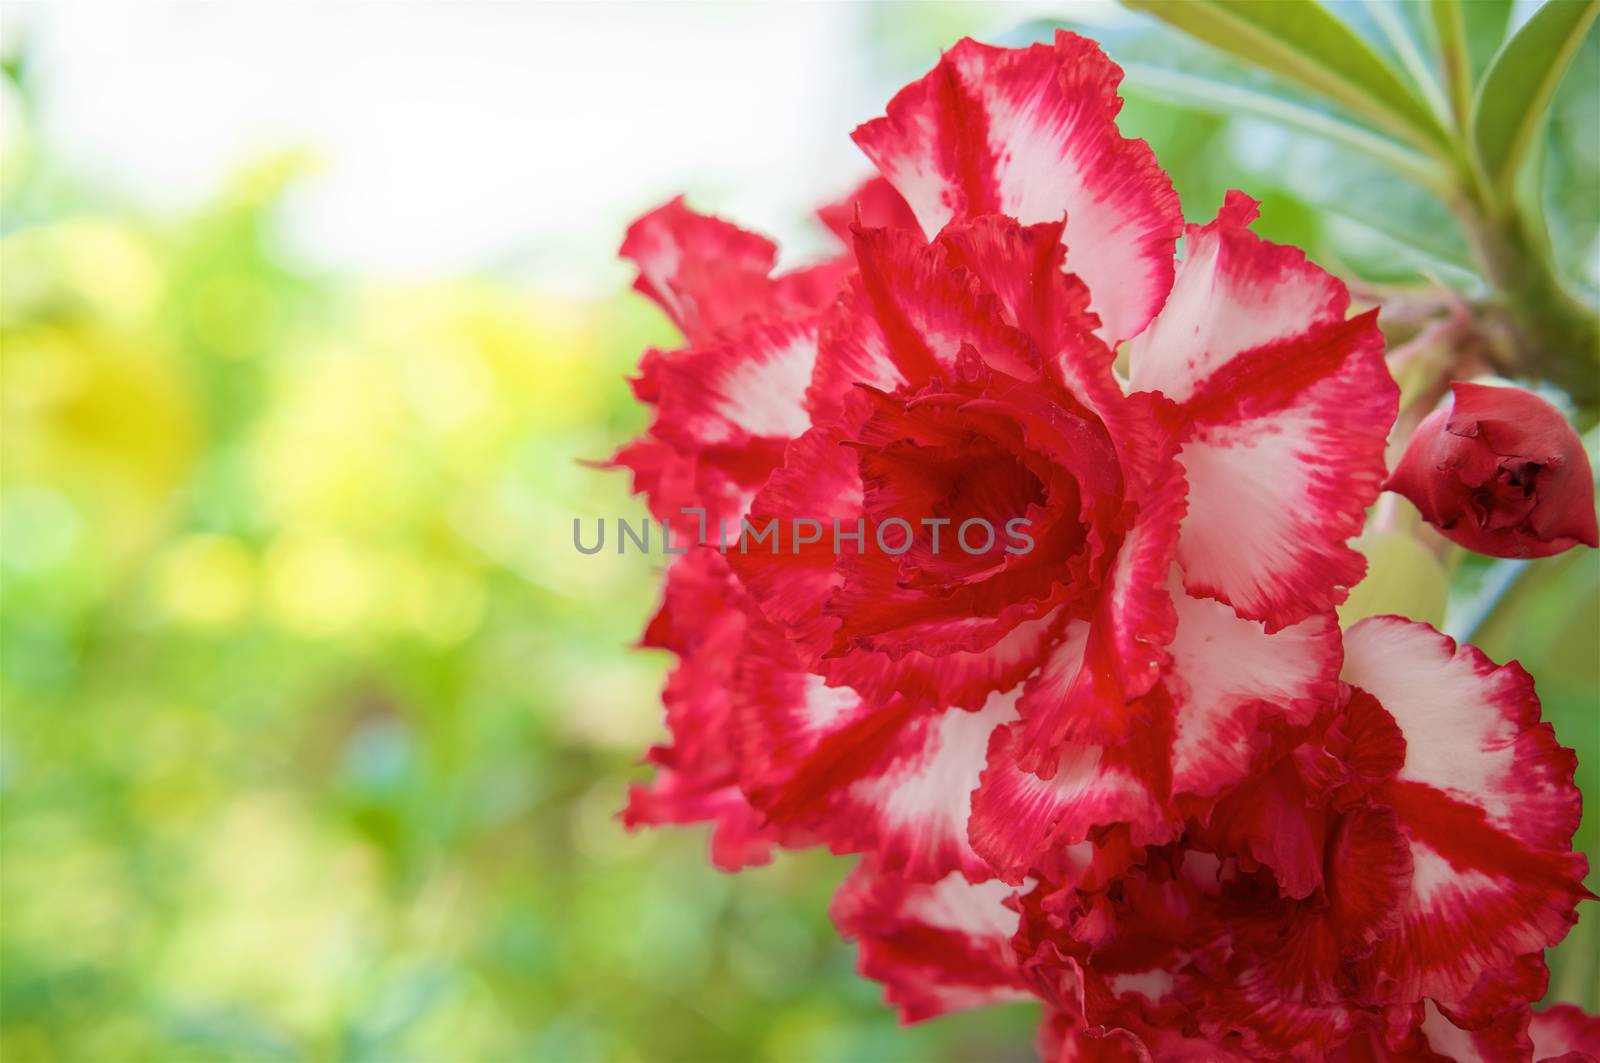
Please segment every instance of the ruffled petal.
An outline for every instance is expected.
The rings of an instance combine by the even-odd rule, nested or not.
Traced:
[[[1172,282],[1172,250],[1182,222],[1177,197],[1146,143],[1121,137],[1114,120],[1122,104],[1116,90],[1123,74],[1092,41],[1061,30],[1050,44],[1011,51],[962,40],[949,50],[930,74],[900,92],[888,105],[887,115],[858,127],[853,138],[905,198],[930,237],[956,217],[1004,213],[1026,224],[1065,221],[1071,269],[1087,282],[1105,339],[1114,343],[1137,334],[1155,313]]]
[[[1253,871],[1262,865],[1271,868],[1283,897],[1305,898],[1322,884],[1329,818],[1322,806],[1325,795],[1309,786],[1294,759],[1286,756],[1270,765],[1259,766],[1255,772],[1222,796],[1209,811],[1203,831],[1197,833],[1213,850],[1235,856],[1243,870]]]
[[[888,872],[868,858],[841,885],[830,911],[843,937],[858,942],[860,974],[884,984],[886,1000],[898,1009],[902,1022],[913,1023],[959,1009],[1032,999],[1019,974],[1010,941],[1017,925],[1017,913],[1006,905],[1014,890],[998,880],[972,884],[955,873],[933,882],[916,882]]]
[[[811,426],[804,399],[815,362],[820,318],[814,315],[799,319],[754,325],[723,340],[688,352],[661,365],[656,375],[659,392],[658,416],[651,429],[654,435],[688,452],[708,447],[741,445],[754,438],[786,440],[799,436]]]
[[[1039,659],[1056,640],[1064,622],[1062,611],[1058,609],[1038,618],[1020,621],[995,643],[981,650],[929,654],[916,649],[899,656],[858,650],[839,657],[826,657],[814,666],[830,685],[852,687],[866,700],[884,702],[899,696],[922,706],[948,706],[972,710],[981,707],[993,692],[1011,690],[1037,669]]]
[[[903,868],[906,877],[923,878],[954,868],[976,882],[993,876],[991,866],[970,848],[967,828],[972,806],[972,794],[978,785],[990,736],[997,727],[1015,719],[1015,695],[995,694],[977,713],[953,708],[922,719],[902,731],[885,761],[849,788],[845,821],[856,820],[853,830],[865,839],[872,838],[885,868]]]
[[[1176,589],[1173,596],[1178,616],[1176,636],[1170,648],[1172,663],[1163,680],[1174,705],[1173,793],[1210,796],[1246,777],[1261,749],[1257,721],[1271,715],[1293,725],[1305,724],[1335,696],[1341,650],[1338,626],[1331,614],[1317,616],[1269,635],[1261,623],[1240,618],[1231,609],[1213,600],[1194,598]]]
[[[980,785],[973,797],[969,833],[972,847],[1008,882],[1020,882],[1045,853],[1082,842],[1095,826],[1129,823],[1134,844],[1160,843],[1177,836],[1179,827],[1143,773],[1152,753],[1138,741],[1115,747],[1068,745],[1063,748],[1048,781],[1020,766],[1017,726],[999,728],[992,735]]]
[[[645,826],[685,825],[708,822],[713,825],[710,847],[711,863],[720,870],[732,872],[769,863],[778,840],[767,826],[765,816],[755,810],[735,784],[716,785],[696,770],[681,771],[664,763],[658,764],[655,777],[648,786],[637,784],[630,788],[628,802],[620,818],[629,830]]]
[[[1580,797],[1572,781],[1575,759],[1540,719],[1531,678],[1517,664],[1497,667],[1473,647],[1461,647],[1429,626],[1392,617],[1374,617],[1355,625],[1345,636],[1344,680],[1374,696],[1396,721],[1406,741],[1405,761],[1394,779],[1375,790],[1376,797],[1393,807],[1411,851],[1414,876],[1399,903],[1399,925],[1379,942],[1366,973],[1370,990],[1380,1000],[1413,1001],[1427,995],[1473,1025],[1529,991],[1530,978],[1501,974],[1515,968],[1521,957],[1559,942],[1575,920],[1574,905],[1588,893],[1581,884],[1588,862],[1569,847],[1579,817]],[[1494,992],[1485,991],[1486,980],[1503,982]]]
[[[999,299],[1008,323],[1022,331],[1052,363],[1061,363],[1063,378],[1075,383],[1078,376],[1092,377],[1098,388],[1108,390],[1116,386],[1111,374],[1113,351],[1091,334],[1099,323],[1089,310],[1090,292],[1079,277],[1066,272],[1066,246],[1063,241],[1063,224],[1060,220],[1025,226],[1005,215],[985,215],[950,223],[939,235],[938,242],[949,250],[952,262],[972,272]],[[1105,400],[1075,388],[1081,402],[1098,412]],[[1118,388],[1115,400],[1123,398]]]
[[[918,227],[917,219],[904,199],[887,180],[880,176],[874,176],[864,181],[844,197],[817,210],[818,219],[845,245],[851,244],[851,227],[857,224],[872,228],[899,228],[914,229]]]
[[[780,463],[788,440],[806,431],[811,421],[803,399],[815,364],[820,315],[812,314],[729,328],[701,346],[668,352],[652,350],[646,354],[634,386],[641,399],[657,407],[648,434],[620,448],[608,464],[633,472],[633,491],[647,495],[653,516],[682,525],[696,523],[684,508],[704,509],[705,543],[722,541],[712,531],[719,521],[734,525],[727,535],[737,539],[738,525],[758,489]]]
[[[710,343],[754,318],[774,319],[816,313],[833,301],[851,267],[845,258],[782,274],[772,275],[778,251],[771,241],[718,218],[693,211],[679,197],[639,218],[628,229],[619,254],[640,269],[634,287],[657,303],[694,346]]]
[[[908,377],[898,365],[884,331],[873,317],[870,300],[858,275],[846,284],[838,301],[825,316],[820,335],[817,361],[805,401],[815,424],[826,424],[840,417],[848,401],[862,384],[888,394],[908,385]]]
[[[1423,1043],[1407,1047],[1406,1057],[1421,1060],[1453,1061],[1457,1063],[1505,1063],[1509,1061],[1534,1059],[1534,1047],[1529,1035],[1530,1013],[1527,1008],[1512,1009],[1485,1027],[1473,1030],[1464,1029],[1453,1023],[1431,1000],[1425,1004],[1425,1017],[1418,1030],[1418,1039]]]
[[[1347,966],[1369,954],[1374,942],[1390,934],[1397,922],[1397,908],[1413,882],[1412,856],[1393,810],[1368,804],[1339,817],[1327,845],[1324,891],[1326,898],[1316,897],[1284,903],[1281,916],[1265,906],[1263,919],[1250,912],[1231,913],[1238,944],[1234,966],[1271,995],[1296,1003],[1339,1011],[1358,1002],[1346,993]],[[1333,1021],[1333,1011],[1323,1017]]]
[[[1398,783],[1425,787],[1482,812],[1488,826],[1537,849],[1567,849],[1581,815],[1581,798],[1572,780],[1576,756],[1557,742],[1551,725],[1540,722],[1540,707],[1531,676],[1515,662],[1499,667],[1473,646],[1459,645],[1428,625],[1395,617],[1373,617],[1356,624],[1345,636],[1344,680],[1372,694],[1395,719],[1407,743],[1405,760],[1396,777]]]
[[[679,197],[639,218],[628,230],[619,254],[635,263],[640,271],[634,287],[657,303],[693,343],[713,338],[720,330],[771,307],[772,285],[769,279],[778,253],[773,242],[722,220],[690,210]]]
[[[1209,380],[1245,353],[1291,341],[1311,331],[1344,322],[1350,302],[1344,283],[1308,262],[1300,249],[1264,241],[1248,230],[1257,213],[1257,203],[1240,192],[1229,192],[1217,218],[1211,224],[1188,226],[1184,254],[1162,311],[1129,347],[1130,384],[1137,391],[1159,391],[1177,404],[1187,403],[1202,393]]]
[[[1186,502],[1185,483],[1176,466],[1170,466],[1165,481],[1148,489],[1121,544],[1106,585],[1100,591],[1082,645],[1059,645],[1038,676],[1031,679],[1020,707],[1024,720],[1014,755],[1022,768],[1048,779],[1065,743],[1105,745],[1125,738],[1135,716],[1126,706],[1150,692],[1171,660],[1167,648],[1176,633],[1177,616],[1168,585],[1178,530]]]
[[[1102,424],[1116,451],[1121,474],[1129,493],[1137,498],[1153,481],[1165,479],[1174,451],[1166,429],[1152,403],[1126,397],[1113,372],[1114,352],[1092,333],[1097,323],[1087,308],[1089,294],[1079,277],[1062,271],[1068,266],[1061,222],[1048,222],[1024,226],[1005,216],[990,215],[950,223],[937,240],[948,248],[953,262],[971,271],[998,298],[1008,321],[1034,343],[1052,380],[1065,391],[1066,397],[1051,395],[1057,404],[1073,409],[1076,402]]]
[[[1213,1039],[1241,1042],[1245,1058],[1260,1060],[1271,1059],[1315,1060],[1325,1058],[1308,1046],[1342,1044],[1356,1032],[1356,1017],[1350,1008],[1297,1001],[1281,996],[1277,983],[1255,966],[1236,978],[1208,993],[1200,1019],[1203,1030]]]
[[[1062,1012],[1054,1012],[1048,1015],[1037,1039],[1040,1058],[1048,1063],[1154,1063],[1155,1059],[1148,1044],[1133,1031],[1115,1027],[1089,1026],[1081,1019],[1073,1018]],[[1197,1059],[1214,1060],[1215,1056],[1188,1056],[1186,1060],[1193,1061]],[[1171,1057],[1161,1056],[1163,1062]]]
[[[680,508],[701,505],[702,499],[697,487],[695,462],[661,441],[646,436],[633,440],[619,448],[609,460],[599,464],[603,468],[627,470],[631,475],[631,492],[646,496],[650,511],[657,518],[678,516]]]
[[[709,821],[715,824],[712,846],[713,863],[726,871],[768,862],[775,838],[739,789],[739,760],[731,721],[733,665],[745,637],[746,619],[725,564],[712,550],[695,549],[677,559],[669,570],[662,605],[646,630],[642,645],[669,650],[680,657],[663,693],[671,744],[652,748],[648,758],[658,768],[651,783],[632,785],[621,819],[628,828]]]
[[[1533,1043],[1533,1059],[1541,1063],[1591,1063],[1600,1057],[1600,1017],[1588,1014],[1578,1007],[1568,1004],[1558,1004],[1533,1013],[1530,1029],[1530,1036]]]
[[[1190,502],[1177,552],[1191,593],[1224,600],[1243,616],[1278,628],[1335,607],[1365,571],[1365,562],[1345,542],[1358,532],[1384,478],[1383,442],[1397,410],[1398,391],[1383,362],[1383,339],[1372,312],[1346,321],[1349,296],[1343,284],[1307,262],[1300,250],[1264,242],[1246,229],[1255,205],[1233,195],[1215,223],[1190,229],[1187,254],[1163,312],[1131,346],[1131,379],[1135,389],[1156,391],[1178,404],[1176,418],[1184,440],[1180,458],[1190,483]]]
[[[839,852],[872,852],[880,868],[917,881],[934,881],[956,871],[976,882],[992,877],[992,869],[967,844],[967,824],[989,737],[994,728],[1015,718],[1014,696],[994,695],[979,711],[924,709],[903,698],[871,703],[847,688],[828,687],[821,676],[802,672],[777,633],[757,631],[747,641],[735,680],[734,714],[743,753],[741,766],[745,790],[778,829],[800,829]]]
[[[856,259],[864,294],[898,371],[914,388],[936,377],[952,379],[962,374],[957,360],[964,347],[972,347],[992,369],[1021,379],[1036,378],[1039,372],[1038,353],[1017,329],[1007,324],[997,299],[971,272],[952,263],[948,249],[939,243],[925,243],[915,234],[905,230],[857,228],[853,234]]]
[[[831,533],[835,524],[846,530],[853,528],[861,510],[862,486],[855,454],[847,448],[841,426],[835,423],[813,428],[789,444],[783,464],[771,474],[750,505],[743,536],[728,554],[730,565],[762,614],[791,638],[803,666],[812,667],[832,644],[839,620],[823,612],[822,605],[840,583]],[[827,531],[814,543],[799,544],[794,533],[796,519],[818,520]]]

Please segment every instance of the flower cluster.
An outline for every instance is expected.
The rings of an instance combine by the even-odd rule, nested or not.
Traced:
[[[1029,521],[1030,551],[834,551],[825,540],[778,551],[698,548],[672,560],[662,606],[642,640],[679,658],[663,695],[672,742],[651,752],[656,777],[630,793],[628,824],[714,823],[713,861],[726,870],[768,860],[773,848],[818,845],[863,857],[834,902],[834,918],[907,1021],[1006,999],[1044,1002],[1040,1047],[1047,1059],[1544,1059],[1594,1042],[1594,1023],[1570,1008],[1531,1013],[1547,981],[1542,953],[1572,925],[1586,863],[1570,846],[1580,813],[1573,758],[1541,720],[1530,677],[1413,621],[1382,616],[1341,631],[1333,612],[1365,566],[1348,544],[1385,479],[1384,445],[1398,405],[1374,311],[1352,315],[1347,288],[1296,251],[1253,235],[1254,202],[1233,192],[1213,222],[1185,226],[1174,190],[1147,145],[1117,131],[1119,71],[1091,41],[1063,32],[1051,44],[1010,51],[963,40],[854,135],[881,175],[820,216],[848,249],[811,269],[777,273],[772,243],[673,202],[636,222],[623,245],[644,291],[683,329],[685,348],[645,354],[634,390],[654,412],[648,432],[616,455],[659,518],[694,509],[731,524]]]

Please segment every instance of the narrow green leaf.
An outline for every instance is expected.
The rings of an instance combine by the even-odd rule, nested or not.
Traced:
[[[1367,0],[1366,7],[1368,14],[1390,46],[1405,72],[1437,118],[1448,121],[1449,108],[1434,71],[1419,49],[1405,20],[1392,0]]]
[[[1473,70],[1461,0],[1432,0],[1430,7],[1435,43],[1444,77],[1453,117],[1458,129],[1465,131],[1470,121],[1473,84]]]
[[[1600,0],[1548,0],[1496,54],[1476,92],[1473,121],[1474,147],[1490,186],[1504,203],[1545,119],[1550,101],[1563,75],[1600,8]]]
[[[1474,79],[1480,76],[1504,42],[1509,28],[1515,0],[1460,0],[1461,12]]]
[[[1445,171],[1431,158],[1372,130],[1251,88],[1208,77],[1182,73],[1137,63],[1126,63],[1124,90],[1156,101],[1223,116],[1244,116],[1264,119],[1358,151],[1424,187],[1443,195],[1448,194]]]
[[[1122,0],[1127,6],[1148,12],[1180,30],[1247,61],[1302,84],[1424,149],[1448,156],[1451,152],[1451,138],[1427,105],[1362,37],[1314,0]]]

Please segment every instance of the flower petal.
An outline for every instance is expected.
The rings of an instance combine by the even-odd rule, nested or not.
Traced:
[[[983,650],[928,654],[916,649],[895,658],[889,654],[856,650],[842,656],[824,658],[814,666],[831,686],[850,686],[868,700],[883,702],[899,696],[920,705],[957,707],[970,710],[980,708],[993,692],[1013,689],[1037,668],[1039,658],[1055,640],[1063,622],[1060,609],[1035,619],[1019,621],[1007,634]]]
[[[885,871],[869,857],[842,883],[830,911],[842,935],[859,943],[859,973],[884,984],[886,1000],[897,1008],[903,1022],[909,1023],[976,1006],[1032,999],[1019,975],[1010,940],[1016,929],[1017,913],[1005,903],[1014,890],[998,880],[972,884],[955,873],[931,883],[915,882]]]
[[[1134,844],[1152,844],[1171,840],[1179,830],[1142,772],[1151,754],[1137,742],[1120,747],[1064,745],[1048,781],[1020,766],[1016,725],[998,728],[992,735],[979,787],[973,795],[969,834],[972,846],[1006,882],[1020,882],[1045,853],[1082,842],[1095,826],[1128,822]]]
[[[953,377],[959,375],[958,357],[965,346],[974,348],[989,367],[1021,379],[1037,378],[1039,369],[1037,352],[1016,328],[1007,324],[997,298],[971,272],[952,263],[948,249],[939,243],[928,244],[907,230],[857,228],[853,232],[856,259],[863,291],[900,374],[915,388],[936,376]]]
[[[1180,456],[1190,484],[1190,503],[1177,550],[1190,592],[1226,601],[1242,616],[1279,628],[1336,606],[1366,569],[1362,557],[1345,544],[1362,526],[1365,508],[1375,499],[1384,475],[1383,443],[1396,412],[1398,392],[1383,362],[1383,340],[1372,313],[1345,321],[1349,297],[1344,285],[1307,262],[1300,250],[1264,242],[1245,228],[1254,206],[1231,196],[1217,222],[1189,231],[1188,250],[1167,305],[1129,350],[1133,387],[1158,392],[1178,404],[1176,418],[1184,440]]]
[[[771,291],[770,275],[776,259],[776,247],[771,241],[714,217],[691,211],[679,197],[639,218],[628,230],[619,254],[635,263],[640,271],[634,287],[657,303],[693,343],[708,339],[724,328],[768,307]]]
[[[817,362],[805,400],[816,424],[826,424],[840,417],[848,401],[861,384],[890,394],[907,385],[909,377],[898,365],[886,335],[873,315],[870,300],[858,275],[845,285],[840,297],[825,316],[820,335]]]
[[[1419,1036],[1436,1059],[1453,1061],[1457,1063],[1503,1063],[1510,1060],[1527,1060],[1533,1058],[1533,1046],[1529,1036],[1530,1012],[1525,1008],[1512,1009],[1487,1026],[1474,1030],[1463,1029],[1454,1024],[1431,1000],[1425,1003],[1425,1017],[1418,1030]],[[1419,1051],[1416,1056],[1423,1059],[1428,1058]]]
[[[1176,636],[1169,649],[1173,661],[1164,679],[1176,710],[1173,751],[1173,793],[1210,796],[1246,777],[1258,750],[1257,723],[1264,715],[1274,715],[1291,724],[1303,724],[1334,697],[1341,655],[1339,631],[1332,613],[1316,616],[1270,635],[1258,621],[1242,619],[1224,604],[1173,591],[1178,617]]]
[[[1344,680],[1372,694],[1396,720],[1407,743],[1405,760],[1395,781],[1430,788],[1459,803],[1473,806],[1485,815],[1486,825],[1539,849],[1567,849],[1580,817],[1581,797],[1572,782],[1575,754],[1559,745],[1550,726],[1540,722],[1540,707],[1531,676],[1515,662],[1499,667],[1473,646],[1459,645],[1430,626],[1396,617],[1373,617],[1356,624],[1345,636]]]
[[[906,199],[930,237],[956,217],[1006,213],[1025,224],[1065,220],[1071,270],[1086,280],[1105,340],[1114,343],[1137,334],[1155,313],[1172,282],[1172,249],[1182,221],[1177,197],[1146,143],[1121,137],[1114,122],[1122,103],[1116,92],[1123,74],[1092,41],[1061,30],[1053,44],[1003,50],[964,39],[944,54],[932,73],[903,90],[888,104],[887,115],[858,127],[853,138]]]
[[[1112,349],[1091,335],[1099,323],[1089,310],[1090,292],[1079,277],[1066,272],[1066,248],[1061,220],[1024,226],[1006,215],[985,215],[953,222],[940,233],[937,242],[949,250],[952,262],[972,272],[999,300],[1008,322],[1028,336],[1047,359],[1065,361],[1068,374],[1092,375],[1101,387],[1115,387],[1110,371],[1114,360]],[[1092,396],[1080,396],[1080,400],[1098,412]]]
[[[712,550],[695,549],[682,556],[669,569],[662,605],[646,630],[643,645],[670,650],[680,657],[662,696],[672,743],[652,749],[648,759],[657,765],[656,777],[648,784],[634,784],[621,819],[628,828],[709,821],[716,824],[712,846],[713,861],[725,871],[768,862],[774,838],[739,789],[739,767],[730,716],[732,668],[745,634],[746,619],[725,564]]]
[[[1308,262],[1300,249],[1264,241],[1248,230],[1257,213],[1257,203],[1240,192],[1229,192],[1217,218],[1209,224],[1187,226],[1184,254],[1165,304],[1147,329],[1129,347],[1130,384],[1137,391],[1158,391],[1178,404],[1187,403],[1202,391],[1207,381],[1234,360],[1255,349],[1291,341],[1312,330],[1338,324],[1346,318],[1350,295],[1342,282]]]
[[[812,428],[788,445],[783,464],[771,474],[752,502],[745,522],[750,530],[728,554],[731,567],[763,615],[791,638],[803,664],[810,668],[832,644],[838,620],[824,613],[821,606],[842,580],[834,569],[836,557],[829,534],[810,544],[796,543],[795,520],[814,519],[831,531],[835,521],[841,528],[852,529],[861,509],[862,485],[855,454],[842,445],[845,437],[838,423]]]
[[[1032,679],[1020,707],[1024,720],[1014,755],[1022,768],[1048,778],[1064,743],[1106,744],[1123,739],[1133,716],[1126,708],[1129,702],[1150,692],[1170,660],[1167,649],[1176,631],[1177,616],[1167,584],[1180,520],[1186,503],[1185,482],[1172,465],[1165,482],[1151,488],[1141,501],[1096,604],[1082,648],[1058,646],[1038,676]]]
[[[1375,792],[1395,810],[1412,852],[1413,877],[1399,908],[1400,924],[1379,942],[1368,970],[1373,992],[1383,1000],[1413,1001],[1427,995],[1474,1025],[1489,1006],[1503,1007],[1528,978],[1504,976],[1506,992],[1484,993],[1480,984],[1561,939],[1575,920],[1574,907],[1588,893],[1581,884],[1588,862],[1569,848],[1581,800],[1572,780],[1575,758],[1542,722],[1531,678],[1517,664],[1497,667],[1473,647],[1460,646],[1428,626],[1392,617],[1375,617],[1358,623],[1345,636],[1344,680],[1374,696],[1396,721],[1406,741],[1405,760],[1396,777]]]
[[[868,852],[876,855],[878,866],[917,881],[934,881],[955,870],[977,882],[993,876],[988,864],[971,850],[967,840],[967,822],[991,731],[1015,717],[1014,696],[994,695],[979,711],[921,709],[904,699],[872,704],[845,688],[827,687],[821,677],[800,672],[791,657],[785,669],[782,646],[756,639],[746,647],[736,683],[735,712],[742,743],[745,790],[776,826],[812,834],[836,852]]]
[[[889,182],[881,176],[872,176],[839,200],[819,208],[817,214],[820,221],[845,245],[851,244],[851,227],[858,224],[873,228],[896,228],[917,229],[917,221],[908,204]]]
[[[1570,1004],[1558,1004],[1533,1013],[1530,1034],[1534,1047],[1533,1058],[1541,1063],[1591,1063],[1600,1056],[1600,1017],[1593,1016]]]
[[[753,325],[717,342],[691,350],[660,365],[657,374],[659,407],[652,434],[685,450],[721,445],[735,445],[760,437],[785,440],[799,436],[811,426],[803,398],[815,363],[820,317],[815,316]]]

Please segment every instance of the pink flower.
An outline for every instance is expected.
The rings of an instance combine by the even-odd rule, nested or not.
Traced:
[[[1011,52],[965,42],[856,134],[929,233],[856,225],[855,271],[822,321],[805,407],[810,421],[750,504],[752,525],[810,519],[873,532],[895,517],[947,536],[942,555],[926,535],[906,552],[836,550],[830,536],[803,548],[732,553],[730,563],[760,614],[781,634],[756,646],[768,687],[743,703],[777,756],[764,756],[747,790],[770,819],[931,880],[950,871],[1017,878],[1039,855],[1104,823],[1132,821],[1142,841],[1171,835],[1186,800],[1198,803],[1249,769],[1248,737],[1260,717],[1298,718],[1333,679],[1339,650],[1330,611],[1363,568],[1346,543],[1378,489],[1382,441],[1396,405],[1372,314],[1348,319],[1345,288],[1294,252],[1249,234],[1253,203],[1233,195],[1215,223],[1187,228],[1187,257],[1173,264],[1178,205],[1146,146],[1116,133],[1116,69],[1088,42],[1063,34],[1054,46]],[[1027,554],[966,556],[948,542],[967,518],[1028,519],[1035,547]],[[1111,341],[1133,334],[1127,388],[1114,375]],[[1007,152],[988,147],[977,132],[1004,124]]]
[[[1558,410],[1543,399],[1523,389],[1455,382],[1450,403],[1423,420],[1385,488],[1406,496],[1443,535],[1469,549],[1496,557],[1546,557],[1579,545],[1600,546],[1596,517],[1593,475],[1582,442]]]
[[[1532,1058],[1529,1003],[1545,991],[1543,949],[1559,940],[1574,921],[1587,861],[1569,847],[1580,812],[1572,755],[1539,719],[1530,677],[1515,665],[1500,667],[1421,624],[1385,617],[1364,621],[1349,632],[1339,692],[1304,725],[1279,732],[1257,772],[1220,795],[1209,817],[1190,819],[1181,837],[1161,846],[1135,847],[1121,827],[1064,849],[1052,864],[1008,895],[993,882],[970,885],[955,877],[930,886],[909,884],[868,862],[848,883],[835,910],[842,931],[860,941],[863,972],[883,981],[908,1020],[976,1002],[1012,999],[1018,977],[1049,1009],[1041,1037],[1047,1059],[1411,1059],[1507,1060]],[[1553,1048],[1593,1034],[1593,1020],[1560,1010],[1538,1023]],[[1011,966],[978,958],[1007,956]]]
[[[1035,998],[1047,1007],[1039,1044],[1047,1058],[1298,1059],[1315,1043],[1331,1058],[1436,1058],[1471,1043],[1491,1059],[1531,1053],[1529,1002],[1542,994],[1542,951],[1570,925],[1585,865],[1569,848],[1577,810],[1571,758],[1542,723],[1527,675],[1397,617],[1367,621],[1342,636],[1332,613],[1365,566],[1348,544],[1378,492],[1397,398],[1373,312],[1351,316],[1346,287],[1293,250],[1253,235],[1254,201],[1231,192],[1213,222],[1189,226],[1148,146],[1117,131],[1119,71],[1090,41],[1062,32],[1052,45],[1005,51],[963,40],[855,136],[882,175],[820,215],[847,248],[813,268],[776,275],[771,243],[671,202],[634,225],[624,246],[647,293],[684,329],[685,348],[646,353],[634,391],[654,412],[648,433],[617,454],[659,518],[704,511],[710,539],[671,562],[664,600],[643,641],[679,657],[664,696],[672,742],[651,752],[656,778],[631,791],[628,824],[713,822],[713,860],[729,870],[807,844],[864,857],[834,903],[834,918],[907,1021],[990,1002]]]

